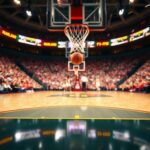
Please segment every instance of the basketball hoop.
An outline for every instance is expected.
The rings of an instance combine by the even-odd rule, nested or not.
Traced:
[[[77,52],[83,53],[84,55],[85,41],[89,33],[89,29],[88,25],[84,24],[69,24],[68,26],[67,24],[64,30],[65,35],[67,36],[70,42],[70,46],[71,48],[70,53]]]
[[[69,53],[69,58],[70,60],[68,62],[68,71],[74,71],[74,73],[76,77],[75,85],[74,86],[74,90],[80,91],[81,89],[80,81],[79,76],[79,71],[84,71],[85,69],[85,61],[84,59],[86,54],[85,47],[85,41],[89,33],[89,27],[87,25],[83,24],[69,24],[68,26],[67,24],[64,30],[65,35],[67,36],[70,42],[70,48],[71,46]],[[72,70],[71,68],[71,63],[73,66]],[[79,67],[83,65],[83,67],[81,68]]]

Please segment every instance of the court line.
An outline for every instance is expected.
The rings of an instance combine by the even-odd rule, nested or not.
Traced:
[[[56,107],[61,108],[59,107],[66,108],[64,107],[69,108],[70,106],[70,108],[74,107],[72,108],[77,107],[79,108],[85,106],[91,108],[102,108],[111,109],[115,110],[128,111],[136,113],[137,112],[138,113],[149,114],[150,116],[150,112],[139,110],[130,109],[126,108],[111,107],[101,106],[95,106],[81,105],[82,106],[78,105],[72,105],[74,106],[70,105],[64,106],[57,105],[59,106],[48,106],[42,107],[38,106],[40,107],[26,108],[18,109],[14,110],[2,111],[1,110],[0,115],[3,114],[14,112],[17,112],[15,113],[22,111],[26,111],[31,110],[38,109],[42,108],[40,109],[49,108],[58,108]]]

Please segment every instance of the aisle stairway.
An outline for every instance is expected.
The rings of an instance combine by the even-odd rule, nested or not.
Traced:
[[[19,62],[16,62],[16,64],[20,69],[21,70],[23,71],[29,76],[43,87],[43,90],[46,90],[47,89],[47,85],[45,84],[39,79],[35,76],[34,77],[34,73],[30,71],[23,65]]]
[[[131,67],[131,70],[127,73],[125,77],[120,80],[120,81],[116,83],[117,88],[118,87],[122,84],[135,73],[136,73],[136,72],[139,68],[145,64],[145,61],[141,61],[136,64],[135,65],[132,69]]]

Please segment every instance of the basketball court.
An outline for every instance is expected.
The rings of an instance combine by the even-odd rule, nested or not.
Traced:
[[[150,0],[47,0],[0,0],[0,150],[44,150],[104,150],[150,150],[150,58],[150,46],[149,42],[150,32]]]
[[[65,44],[66,49],[65,54],[66,59],[68,60],[68,65],[66,62],[66,66],[68,66],[68,71],[73,72],[76,79],[75,84],[72,91],[68,92],[68,91],[62,92],[64,91],[55,92],[57,91],[40,92],[28,93],[8,94],[0,95],[0,117],[12,117],[31,118],[35,117],[46,118],[73,118],[77,119],[88,118],[123,118],[150,118],[150,94],[125,92],[109,91],[105,92],[101,91],[90,92],[90,91],[83,92],[82,89],[79,77],[80,73],[81,72],[86,70],[86,60],[90,57],[88,54],[88,44],[87,37],[92,33],[105,31],[105,28],[107,23],[107,19],[106,1],[102,0],[95,0],[91,1],[87,0],[75,0],[73,1],[69,0],[60,1],[60,3],[56,0],[47,0],[47,17],[46,22],[47,28],[50,33],[55,32],[62,32],[68,39]]]
[[[80,119],[87,118],[108,119],[113,119],[118,118],[125,119],[130,118],[128,119],[147,118],[147,120],[150,116],[150,104],[149,102],[150,98],[150,94],[131,93],[119,92],[105,92],[101,91],[97,92],[56,92],[44,92],[26,93],[12,94],[0,95],[0,117],[10,118],[14,118],[18,117],[25,118],[64,118]]]

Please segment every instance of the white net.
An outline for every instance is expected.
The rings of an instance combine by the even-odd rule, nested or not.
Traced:
[[[89,27],[87,25],[83,24],[69,24],[71,25],[67,25],[64,30],[65,35],[67,36],[70,42],[70,46],[71,48],[70,53],[75,52],[73,51],[77,51],[83,53],[84,53],[85,43],[85,41],[89,33]]]

